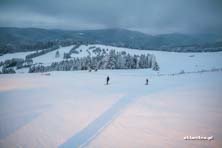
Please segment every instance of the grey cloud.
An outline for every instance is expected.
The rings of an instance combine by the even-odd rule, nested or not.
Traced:
[[[208,32],[221,33],[222,19],[219,18],[222,16],[222,2],[219,0],[136,0],[138,1],[132,0],[37,0],[39,1],[31,0],[2,0],[0,3],[0,26],[37,27],[67,29],[90,29],[111,28],[115,27],[137,30],[153,34],[178,32],[185,33]]]

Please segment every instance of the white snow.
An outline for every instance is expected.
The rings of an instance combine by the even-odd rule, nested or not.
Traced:
[[[120,52],[124,51],[132,55],[137,54],[135,55],[148,54],[154,54],[160,67],[160,73],[166,73],[164,74],[171,73],[177,73],[183,70],[186,72],[191,71],[199,71],[205,69],[218,68],[222,68],[222,52],[214,52],[194,53],[188,53],[168,52],[160,51],[146,50],[130,49],[126,48],[116,47],[104,45],[99,45],[95,44],[97,45],[91,45],[85,46],[87,45],[82,45],[76,50],[78,51],[82,50],[83,51],[78,54],[72,54],[72,57],[84,57],[89,55],[87,51],[87,49],[90,53],[92,57],[96,55],[92,52],[93,49],[98,48],[105,49],[105,51],[109,52],[110,50],[114,50]],[[96,47],[92,49],[88,49],[91,47]]]
[[[51,63],[56,62],[62,61],[63,59],[64,52],[65,53],[67,53],[75,46],[73,45],[65,47],[61,47],[58,49],[60,56],[58,57],[54,56],[56,55],[56,51],[58,50],[55,50],[51,52],[45,54],[37,57],[35,58],[33,58],[33,63],[41,63],[45,65],[51,65]]]
[[[222,85],[222,81],[221,72],[219,73],[214,73],[191,75],[169,78],[171,77],[161,78],[157,77],[152,79],[151,88],[148,88],[146,95],[135,98],[135,102],[130,105],[116,118],[107,126],[105,127],[103,131],[86,145],[87,148],[119,147],[127,147],[131,148],[138,147],[142,148],[151,147],[182,147],[180,148],[193,147],[199,148],[206,147],[220,147],[222,144],[221,140],[222,125],[221,127],[222,119],[222,111],[221,107],[222,103],[221,99],[222,97],[221,89]],[[214,141],[202,141],[194,140],[187,141],[183,139],[186,136],[214,136]],[[161,90],[158,85],[162,85],[165,89]],[[151,90],[157,88],[154,93],[150,92]]]
[[[79,54],[75,54],[73,53],[73,54],[71,54],[71,57],[81,58],[81,57],[85,57],[89,55],[89,53],[87,51],[89,49],[90,46],[89,45],[87,46],[87,45],[80,45],[81,46],[76,49],[76,51],[78,51],[79,52]],[[90,51],[90,50],[89,50]],[[91,53],[91,52],[90,53]]]
[[[14,58],[20,58],[25,59],[25,57],[29,54],[34,53],[32,52],[19,52],[15,53],[11,53],[5,54],[1,56],[0,57],[0,62],[5,62],[3,61],[8,60]]]
[[[116,47],[104,45],[94,44],[96,45],[82,45],[78,48],[76,50],[80,53],[76,54],[72,54],[71,57],[80,57],[78,58],[89,56],[87,55],[94,56],[96,55],[92,52],[93,49],[98,48],[104,49],[107,53],[111,50],[115,50],[119,52],[125,51],[126,53],[139,55],[144,54],[154,54],[160,67],[160,73],[164,74],[173,73],[177,73],[183,70],[186,72],[195,71],[205,70],[209,70],[213,68],[222,68],[222,52],[214,52],[192,53],[187,53],[169,52],[157,51],[149,50],[127,49],[129,48]],[[55,55],[57,50],[48,53],[37,57],[32,59],[35,64],[37,63],[41,63],[44,65],[49,65],[53,62],[58,62],[64,60],[63,57],[64,53],[68,53],[75,45],[71,45],[71,46],[64,47],[60,47],[58,50],[60,54],[60,56],[56,58]],[[5,61],[6,59],[19,58],[25,58],[25,56],[33,52],[22,52],[20,53],[6,54],[2,56],[0,56],[0,61]],[[25,72],[28,70],[19,70]],[[91,49],[90,50],[91,47],[95,47]],[[81,50],[82,52],[79,51]]]
[[[49,76],[38,74],[26,74],[0,75],[0,113],[1,117],[0,122],[0,147],[55,147],[67,145],[80,141],[81,145],[89,147],[156,147],[161,147],[167,145],[174,148],[178,146],[185,147],[193,145],[183,140],[183,136],[192,135],[215,136],[215,141],[193,144],[197,147],[207,146],[214,147],[221,145],[221,141],[216,139],[221,139],[221,121],[222,117],[221,100],[222,94],[220,89],[222,86],[222,72],[210,72],[199,74],[187,74],[176,76],[152,76],[148,86],[145,85],[145,78],[149,76],[149,70],[101,70],[97,72],[78,71],[80,72],[54,72]],[[111,79],[111,85],[105,86],[105,78],[108,74]],[[78,133],[84,133],[79,137],[74,137]]]
[[[107,53],[111,50],[115,50],[119,52],[125,51],[127,53],[134,55],[134,54],[138,55],[145,54],[154,54],[160,67],[160,71],[159,72],[163,74],[173,73],[177,73],[183,70],[186,72],[195,71],[205,70],[209,70],[213,68],[222,68],[222,52],[214,52],[192,53],[188,53],[168,52],[158,51],[148,50],[144,50],[132,49],[102,45],[97,44],[93,45],[82,45],[78,48],[76,50],[80,53],[76,54],[72,54],[71,57],[80,57],[78,58],[89,56],[95,56],[95,53],[92,52],[92,50],[99,47],[99,48],[104,49]],[[68,53],[75,45],[71,45],[73,46],[61,47],[58,49],[60,56],[56,58],[55,55],[57,50],[48,53],[37,57],[32,59],[35,64],[37,63],[41,63],[44,65],[49,65],[53,62],[58,62],[64,60],[63,57],[64,53]],[[23,53],[18,53],[8,54],[1,56],[0,57],[0,61],[4,61],[5,59],[18,58],[25,58],[25,56],[32,52],[21,52]],[[22,71],[28,71],[26,70],[19,70]],[[91,47],[96,47],[91,49],[90,50]]]
[[[222,117],[222,94],[221,90],[222,86],[222,71],[176,75],[167,75],[173,73],[177,73],[183,70],[186,72],[205,69],[209,70],[213,68],[222,68],[222,52],[208,53],[182,53],[132,50],[123,48],[111,47],[100,45],[92,45],[86,46],[82,45],[77,50],[83,49],[82,53],[71,56],[83,56],[87,55],[86,50],[91,46],[99,46],[103,48],[114,49],[139,54],[148,53],[155,54],[160,67],[160,73],[166,74],[162,76],[149,69],[131,70],[99,70],[96,72],[80,71],[58,72],[51,72],[51,76],[37,73],[31,74],[18,74],[0,75],[0,147],[8,148],[15,147],[22,147],[26,148],[33,147],[74,147],[80,146],[92,148],[115,147],[182,147],[220,147],[222,144],[222,125],[221,127]],[[42,62],[47,64],[53,61],[63,60],[54,58],[56,50],[45,55],[38,57],[34,62]],[[213,136],[216,138],[211,141],[187,141],[183,140],[184,136]],[[65,52],[68,52],[72,47],[64,47],[59,49],[60,55]],[[105,78],[109,75],[111,79],[109,86],[105,85]],[[149,78],[149,85],[145,86],[145,78]]]

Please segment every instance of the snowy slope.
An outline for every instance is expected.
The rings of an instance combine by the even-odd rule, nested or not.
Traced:
[[[222,111],[221,107],[222,103],[221,99],[222,95],[221,91],[222,85],[222,81],[221,72],[198,74],[194,74],[175,76],[152,77],[151,82],[149,87],[144,87],[140,84],[141,82],[139,76],[133,75],[131,78],[129,73],[126,78],[119,76],[119,84],[116,86],[117,80],[114,87],[119,87],[125,82],[125,89],[129,89],[126,97],[119,99],[119,102],[123,103],[124,105],[119,106],[115,104],[111,109],[115,109],[117,116],[118,117],[109,115],[111,119],[108,125],[101,126],[101,130],[97,131],[89,142],[85,141],[82,143],[83,147],[92,148],[115,147],[122,147],[133,148],[138,147],[142,148],[153,147],[178,147],[182,148],[193,147],[197,148],[208,147],[221,147],[222,143],[220,139],[222,138],[221,132],[222,127],[220,123],[222,122]],[[210,140],[184,140],[184,136],[204,136],[209,137],[213,136],[214,140],[208,141]],[[68,145],[78,139],[76,137],[81,134],[78,133],[66,142]],[[84,129],[80,133],[85,134]],[[114,75],[114,80],[118,76]],[[102,114],[100,118],[104,119]],[[84,128],[89,130],[88,127]]]
[[[67,53],[75,46],[73,45],[65,47],[60,47],[58,50],[60,55],[59,57],[55,57],[56,53],[57,50],[53,51],[37,57],[35,58],[33,58],[33,62],[36,63],[43,63],[45,65],[49,65],[53,62],[55,62],[62,61],[63,59],[64,52],[65,53]]]
[[[25,57],[29,54],[34,53],[32,52],[20,52],[16,53],[11,53],[5,54],[1,56],[0,57],[0,62],[5,62],[3,61],[8,60],[14,58],[20,58],[25,59]]]
[[[116,50],[114,51],[120,52],[124,51],[127,53],[134,55],[134,54],[138,55],[145,54],[154,54],[160,67],[160,73],[177,73],[183,70],[188,72],[189,71],[197,71],[205,69],[220,68],[222,68],[222,52],[216,52],[196,53],[182,53],[172,52],[156,51],[148,50],[150,51],[144,50],[132,49],[117,47],[102,45],[91,45],[85,46],[87,45],[82,45],[77,49],[78,51],[82,50],[83,51],[78,54],[72,54],[72,57],[83,57],[89,55],[88,53],[89,51],[91,56],[95,56],[95,55],[92,51],[93,49],[98,48],[103,49],[108,52],[111,50]]]
[[[222,72],[210,72],[199,74],[186,74],[178,76],[149,76],[149,70],[100,70],[96,72],[79,71],[71,72],[52,72],[50,77],[38,73],[28,74],[0,75],[0,139],[0,147],[8,148],[9,147],[45,147],[49,148],[60,147],[77,147],[81,145],[91,148],[116,147],[139,147],[143,148],[150,147],[208,147],[219,147],[221,144],[221,126],[222,112],[221,103]],[[183,137],[188,135],[215,136],[215,140],[212,141],[194,142],[183,141]],[[107,74],[111,79],[111,85],[104,85]],[[150,78],[150,83],[148,86],[144,85],[146,77]]]
[[[21,69],[17,71],[26,74],[13,74],[0,75],[0,147],[8,148],[15,147],[25,147],[23,148],[36,147],[50,148],[59,147],[77,147],[79,146],[91,148],[116,147],[139,147],[143,148],[150,147],[209,147],[220,147],[222,143],[220,139],[222,139],[222,127],[220,123],[222,122],[222,95],[221,91],[222,85],[222,52],[206,53],[182,53],[155,51],[146,51],[101,45],[82,45],[77,50],[80,54],[72,54],[72,57],[76,57],[95,56],[92,50],[98,47],[108,52],[113,49],[120,52],[124,51],[131,54],[145,54],[149,53],[155,55],[160,66],[160,72],[156,72],[149,69],[127,70],[100,70],[96,72],[81,71],[57,72],[51,72],[50,76],[38,73],[27,74],[28,69]],[[33,59],[34,63],[43,63],[47,65],[57,61],[63,61],[63,54],[69,52],[72,46],[58,48],[61,57],[55,58],[56,50]],[[183,136],[215,136],[214,141],[184,141]],[[196,72],[200,70],[210,70],[214,68],[219,68],[219,70],[214,72],[194,73],[178,75],[169,75],[167,74],[177,73],[183,70],[186,72]],[[24,58],[28,53],[15,53],[5,58],[11,58],[12,56]],[[105,85],[105,79],[109,75],[111,79],[110,85]],[[149,85],[145,86],[145,78],[149,78]]]
[[[79,52],[78,54],[73,54],[75,53],[71,54],[71,57],[74,57],[79,58],[89,56],[89,52],[88,54],[87,50],[90,52],[89,48],[92,46],[87,45],[89,46],[85,45],[80,45],[80,47],[75,50]]]
[[[135,55],[148,54],[154,54],[160,67],[160,72],[158,73],[166,74],[173,73],[177,73],[183,70],[186,72],[195,71],[205,70],[209,70],[213,68],[222,68],[222,52],[217,52],[195,53],[182,53],[170,52],[156,51],[148,50],[150,51],[142,50],[132,49],[116,47],[103,45],[81,45],[80,47],[75,50],[79,52],[80,53],[74,54],[74,52],[71,56],[72,58],[77,57],[95,56],[94,49],[99,48],[108,52],[111,50],[114,50],[120,52],[124,51],[132,55],[137,54]],[[34,58],[33,59],[34,64],[38,63],[42,63],[44,65],[49,65],[53,62],[58,62],[64,60],[63,57],[64,53],[68,53],[74,46],[73,44],[72,46],[64,47],[60,47],[58,50],[60,54],[60,56],[56,58],[55,56],[56,52],[56,50],[45,54],[38,57]],[[19,53],[7,54],[0,57],[0,61],[4,61],[5,59],[18,58],[25,58],[26,55],[30,53],[31,52],[26,52],[22,53]],[[24,72],[28,71],[26,69],[24,70],[18,70]]]

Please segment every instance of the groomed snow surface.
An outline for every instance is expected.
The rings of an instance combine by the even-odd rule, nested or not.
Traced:
[[[204,69],[209,70],[222,67],[222,52],[210,53],[174,53],[151,51],[147,53],[155,54],[160,67],[159,74],[151,70],[144,69],[138,70],[100,70],[96,72],[81,71],[59,72],[51,72],[51,75],[47,75],[38,73],[30,74],[22,74],[0,75],[0,148],[7,148],[17,147],[30,148],[78,147],[97,148],[102,148],[106,147],[117,148],[133,148],[137,147],[141,148],[154,147],[207,147],[221,147],[222,143],[222,94],[221,90],[222,86],[222,71],[174,75],[167,74],[177,73],[184,69],[185,72],[198,71]],[[184,140],[184,136],[214,136],[214,140]],[[111,77],[110,85],[105,85],[105,80],[108,75]],[[145,85],[145,78],[149,78],[149,85]],[[127,50],[123,48],[116,48],[116,50]],[[137,52],[147,52],[135,50]],[[135,52],[128,49],[129,52]]]
[[[176,76],[161,76],[151,77],[148,86],[144,85],[148,70],[105,70],[91,73],[85,71],[79,72],[54,72],[49,76],[38,74],[25,74],[1,75],[0,80],[1,84],[0,93],[0,147],[6,148],[19,147],[75,147],[80,146],[93,148],[114,147],[195,147],[217,147],[221,146],[222,132],[221,122],[222,118],[222,95],[221,91],[222,85],[222,72],[211,72],[199,74],[187,74]],[[183,140],[184,136],[214,136],[215,139],[211,141],[187,141]],[[111,79],[111,85],[105,85],[105,78],[108,74]]]

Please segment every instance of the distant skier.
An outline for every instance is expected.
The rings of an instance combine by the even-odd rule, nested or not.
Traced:
[[[146,80],[146,84],[144,85],[148,85],[149,79],[148,81],[148,77]]]
[[[110,84],[109,83],[109,79],[110,80],[109,76],[107,76],[106,81],[106,85]]]

